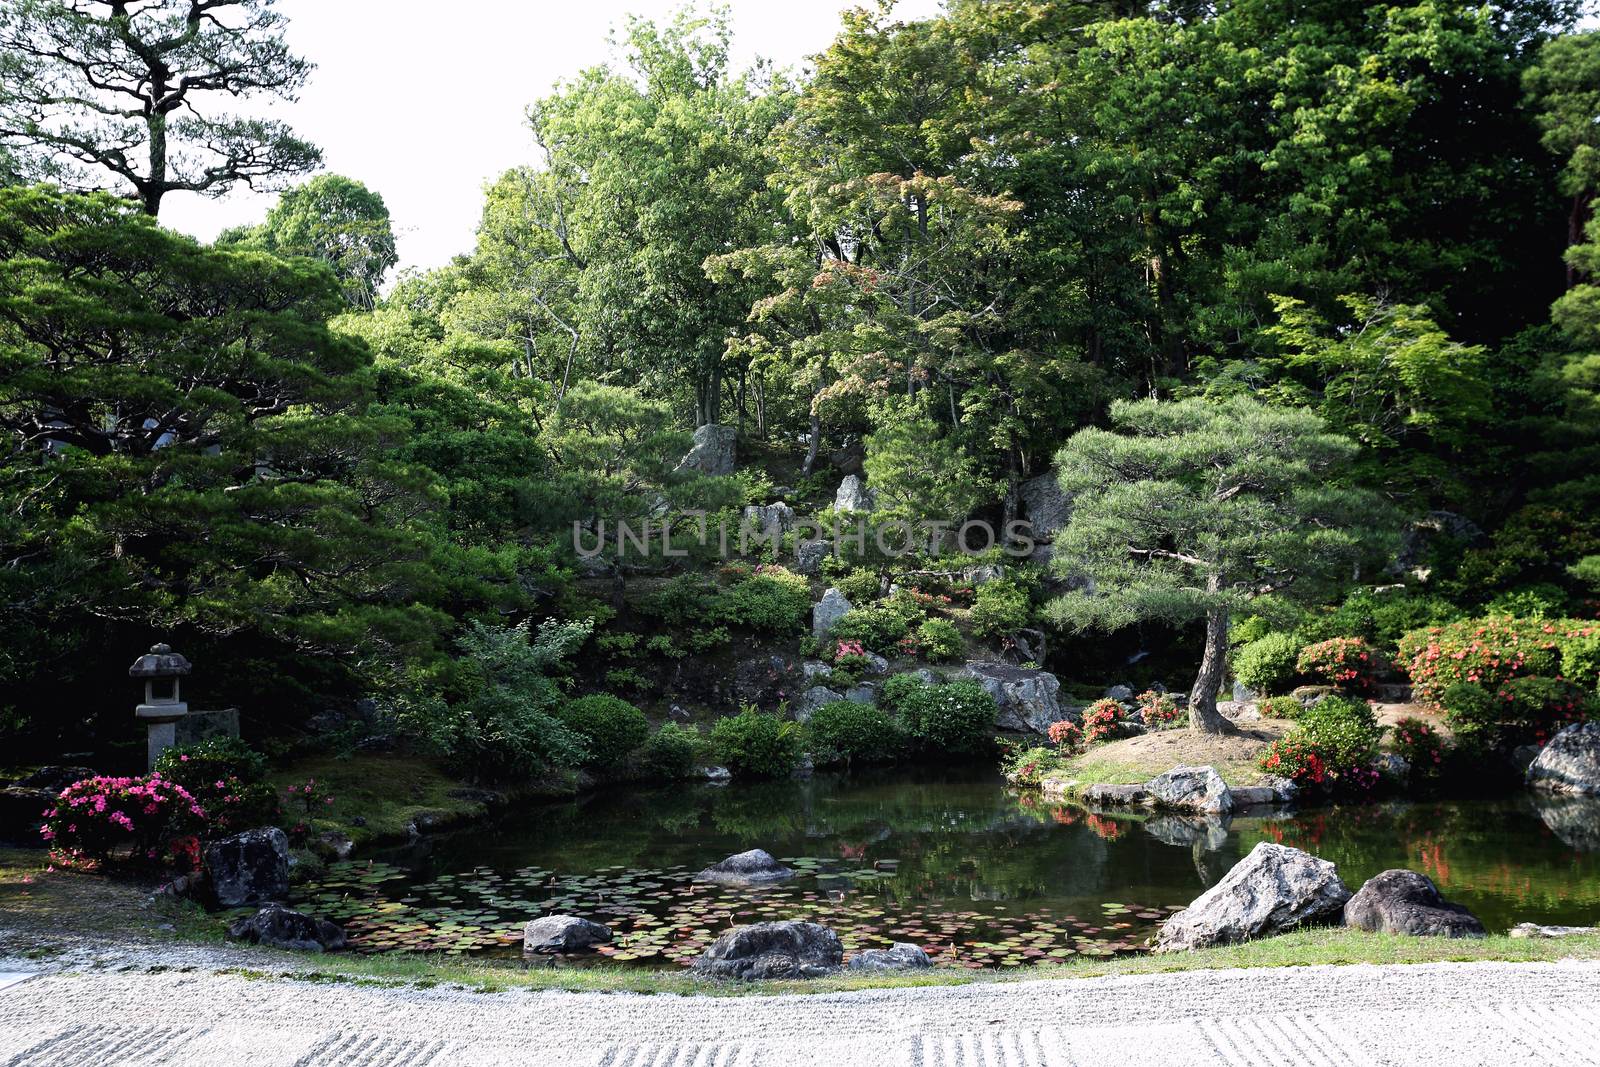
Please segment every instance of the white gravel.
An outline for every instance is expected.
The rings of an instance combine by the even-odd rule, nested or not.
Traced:
[[[627,1067],[764,1067],[902,1064],[908,1067],[1011,1067],[1241,1065],[1600,1065],[1600,962],[1475,963],[1398,966],[1296,967],[790,996],[723,998],[692,996],[545,992],[476,993],[466,990],[255,979],[211,970],[53,970],[0,989],[0,1065],[180,1064],[184,1067],[307,1065],[537,1065]],[[208,950],[178,950],[167,965],[204,966]],[[224,952],[210,963],[239,963],[246,957]],[[160,953],[140,952],[136,964],[159,963]]]

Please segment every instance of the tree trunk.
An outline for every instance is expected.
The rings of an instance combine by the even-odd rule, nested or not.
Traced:
[[[149,136],[149,147],[148,151],[149,173],[148,179],[138,185],[143,213],[153,217],[158,216],[166,185],[167,163],[167,119],[165,114],[155,113],[147,116],[147,125]],[[157,85],[159,89],[164,93],[165,85]]]
[[[1216,709],[1217,699],[1226,671],[1226,659],[1229,612],[1221,607],[1211,609],[1206,616],[1206,640],[1202,663],[1189,697],[1190,730],[1212,734],[1226,734],[1235,732],[1233,725]]]
[[[809,477],[813,472],[819,452],[821,436],[820,416],[814,410],[810,417],[808,446],[801,473],[803,477]]]

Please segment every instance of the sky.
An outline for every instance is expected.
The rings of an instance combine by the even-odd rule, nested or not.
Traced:
[[[665,21],[681,0],[391,0],[279,0],[276,8],[288,18],[287,39],[293,51],[318,65],[298,99],[262,109],[323,149],[326,169],[361,180],[384,197],[396,228],[401,267],[434,268],[472,247],[485,181],[516,165],[536,162],[535,151],[524,121],[525,107],[560,81],[613,56],[607,39],[629,13]],[[736,68],[759,56],[796,70],[830,42],[852,0],[731,0]],[[276,198],[242,189],[217,200],[175,193],[162,204],[161,223],[209,241],[226,226],[260,221]],[[907,19],[936,14],[939,0],[900,0],[895,14]]]

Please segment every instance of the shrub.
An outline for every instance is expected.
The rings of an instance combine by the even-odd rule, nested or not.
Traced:
[[[996,579],[979,586],[976,590],[969,617],[974,634],[982,638],[996,638],[1013,634],[1027,625],[1030,605],[1027,591],[1010,579]]]
[[[719,616],[735,624],[773,634],[790,634],[802,628],[811,608],[810,588],[806,579],[781,567],[762,565],[748,578],[723,591],[717,602]]]
[[[1179,724],[1181,716],[1176,700],[1171,695],[1148,689],[1137,697],[1139,715],[1146,728],[1153,730],[1167,729]]]
[[[648,723],[642,711],[631,703],[609,694],[592,694],[569,701],[558,710],[557,717],[565,726],[583,740],[586,753],[582,763],[587,766],[607,768],[616,767],[645,742],[650,733]]]
[[[1560,658],[1557,627],[1541,620],[1521,620],[1503,617],[1464,620],[1406,634],[1399,643],[1399,659],[1413,683],[1417,700],[1438,705],[1445,690],[1457,682],[1467,682],[1493,689],[1514,677],[1529,674],[1554,674]]]
[[[1298,718],[1302,710],[1302,706],[1299,700],[1292,696],[1285,695],[1268,698],[1259,702],[1258,707],[1259,714],[1268,718],[1293,719]]]
[[[1247,642],[1233,653],[1234,674],[1242,684],[1258,692],[1285,691],[1298,680],[1297,661],[1300,645],[1294,636],[1284,633],[1270,633],[1263,637]]]
[[[277,823],[282,815],[278,795],[265,781],[267,767],[266,758],[237,738],[216,738],[192,745],[169,748],[158,758],[155,769],[166,780],[184,789],[207,814],[208,823],[213,830],[231,832]]]
[[[644,614],[655,617],[670,627],[683,627],[712,619],[716,613],[718,591],[711,579],[696,573],[688,573],[667,580],[657,590],[640,599],[639,610]]]
[[[853,568],[846,573],[832,580],[832,584],[854,605],[866,605],[878,598],[882,587],[879,573],[875,570],[866,568]]]
[[[917,645],[922,655],[930,661],[937,662],[952,660],[960,656],[962,649],[962,636],[958,628],[949,620],[933,618],[922,622],[917,631]]]
[[[1008,752],[1001,765],[1002,774],[1010,782],[1021,785],[1037,785],[1045,773],[1059,766],[1059,751],[1041,747],[1025,748],[1017,747]]]
[[[912,624],[922,617],[921,609],[910,603],[908,610],[907,602],[884,601],[877,604],[854,608],[839,619],[830,632],[831,636],[838,639],[855,641],[875,652],[894,651],[898,642],[908,634]]]
[[[813,750],[822,763],[881,762],[892,759],[902,748],[903,737],[897,723],[888,711],[869,705],[842,700],[830,702],[816,709],[806,725],[813,742]]]
[[[1499,718],[1500,708],[1493,695],[1483,687],[1469,682],[1455,682],[1445,689],[1439,699],[1444,709],[1444,717],[1454,733],[1457,744],[1464,749],[1480,754],[1501,745],[1501,732]]]
[[[746,705],[739,714],[719,720],[712,728],[710,739],[716,760],[737,775],[756,777],[777,777],[789,774],[798,765],[801,754],[801,736],[798,724],[762,712],[752,705]]]
[[[1301,673],[1322,679],[1329,684],[1348,691],[1363,692],[1369,691],[1375,683],[1376,675],[1385,665],[1380,655],[1361,638],[1351,637],[1337,637],[1305,647],[1297,657],[1296,666]]]
[[[1083,746],[1083,730],[1079,724],[1070,720],[1062,720],[1051,724],[1047,729],[1047,736],[1052,745],[1062,752],[1076,752]]]
[[[1568,594],[1558,586],[1546,582],[1499,593],[1486,606],[1487,613],[1493,615],[1506,615],[1521,618],[1558,618],[1565,612]]]
[[[896,709],[907,732],[922,750],[930,753],[952,755],[978,753],[988,748],[992,741],[997,708],[994,698],[975,680],[963,680],[941,685],[918,684],[917,688],[896,694],[898,702]]]
[[[640,768],[651,777],[673,780],[691,777],[701,757],[703,742],[697,732],[669,720],[645,742],[640,754]]]
[[[1600,688],[1600,629],[1586,626],[1570,631],[1561,645],[1561,674],[1590,692]]]
[[[1262,756],[1258,765],[1263,771],[1292,778],[1302,787],[1329,793],[1358,794],[1370,791],[1380,778],[1372,765],[1384,732],[1367,702],[1331,695],[1303,712],[1298,723],[1283,737],[1274,742]]]
[[[1595,712],[1595,697],[1569,680],[1534,675],[1510,679],[1494,695],[1500,708],[1499,717],[1503,725],[1502,743],[1544,742],[1565,726],[1586,719]]]
[[[1362,636],[1378,648],[1391,648],[1406,633],[1426,627],[1451,623],[1464,616],[1462,610],[1443,597],[1418,594],[1405,589],[1358,589],[1351,592],[1342,603],[1330,612],[1310,617],[1296,628],[1295,635],[1301,645],[1311,644],[1339,636]]]
[[[157,771],[145,777],[96,776],[73,783],[63,790],[46,812],[42,835],[50,845],[53,858],[64,865],[90,860],[106,866],[114,861],[133,866],[150,866],[173,854],[175,839],[204,830],[207,813],[189,792]],[[182,854],[187,857],[192,851],[183,847]]]
[[[1398,721],[1392,729],[1394,751],[1411,765],[1413,782],[1436,778],[1442,769],[1443,757],[1443,743],[1441,737],[1432,725],[1415,717],[1405,717]]]
[[[1115,737],[1120,729],[1123,717],[1123,708],[1116,701],[1108,699],[1100,699],[1091,704],[1084,712],[1082,718],[1084,743],[1088,745],[1104,742]]]
[[[923,690],[928,688],[928,684],[919,679],[915,674],[895,674],[884,681],[879,692],[879,705],[897,713],[901,713],[906,702],[914,698]]]

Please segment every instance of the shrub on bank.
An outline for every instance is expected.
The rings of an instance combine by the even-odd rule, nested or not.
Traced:
[[[216,831],[229,833],[279,823],[282,813],[278,795],[266,781],[267,763],[265,757],[237,738],[220,738],[168,749],[158,758],[155,769],[164,779],[184,789],[206,813],[209,827]]]
[[[1384,732],[1367,702],[1340,696],[1328,696],[1312,708],[1304,710],[1295,726],[1283,737],[1273,742],[1260,758],[1258,766],[1267,773],[1292,778],[1301,788],[1330,794],[1359,795],[1371,791],[1380,777],[1372,767]]]
[[[1337,637],[1308,646],[1301,650],[1296,660],[1296,668],[1300,673],[1318,678],[1345,691],[1368,692],[1375,687],[1377,673],[1386,667],[1385,661],[1364,639],[1355,637]]]
[[[1181,724],[1182,716],[1176,700],[1171,695],[1153,690],[1147,690],[1137,696],[1139,718],[1148,730],[1159,730],[1172,728]]]
[[[778,566],[762,565],[749,577],[725,590],[716,600],[718,615],[738,625],[773,634],[792,634],[802,628],[811,608],[810,587],[805,578]]]
[[[823,763],[876,763],[890,760],[902,750],[905,738],[895,718],[885,709],[850,701],[833,701],[816,708],[806,726],[812,741],[814,755]]]
[[[645,743],[640,752],[640,767],[649,777],[670,780],[692,777],[702,754],[704,742],[696,731],[670,721],[665,723]]]
[[[755,777],[781,777],[793,771],[798,764],[802,753],[802,737],[799,724],[764,713],[752,705],[746,705],[738,715],[720,719],[712,728],[710,739],[715,759],[736,775]]]
[[[1438,777],[1442,771],[1444,745],[1441,737],[1431,724],[1415,717],[1404,717],[1392,727],[1393,751],[1410,765],[1413,783],[1419,784]]]
[[[979,638],[996,638],[1013,634],[1027,625],[1029,618],[1029,596],[1026,590],[1009,579],[996,579],[977,587],[969,617],[973,631]]]
[[[1447,689],[1458,683],[1469,683],[1493,690],[1514,677],[1533,674],[1553,675],[1558,672],[1562,654],[1558,637],[1564,632],[1548,621],[1496,617],[1467,620],[1408,633],[1399,641],[1399,660],[1412,680],[1417,700],[1438,705]]]
[[[964,680],[938,685],[928,685],[913,681],[913,685],[899,686],[893,694],[884,694],[894,700],[893,708],[907,734],[921,751],[936,755],[963,755],[983,752],[992,744],[997,708],[994,698],[976,681]]]
[[[46,811],[42,834],[58,863],[77,864],[87,860],[104,866],[115,863],[132,867],[155,866],[176,858],[187,866],[198,853],[192,837],[206,829],[206,812],[189,792],[157,771],[145,777],[97,776],[75,782],[64,790]]]
[[[1267,718],[1290,719],[1298,718],[1302,711],[1302,706],[1299,700],[1291,695],[1284,695],[1267,698],[1259,702],[1258,711],[1260,715]]]
[[[1297,661],[1301,643],[1292,635],[1285,633],[1270,633],[1264,636],[1247,642],[1234,652],[1232,658],[1235,677],[1245,686],[1258,692],[1281,692],[1290,688],[1298,679]]]
[[[1108,699],[1099,699],[1092,704],[1083,713],[1082,720],[1084,745],[1090,745],[1114,739],[1119,734],[1125,711],[1118,702]]]
[[[897,646],[925,616],[923,609],[908,596],[896,596],[867,606],[854,608],[839,619],[830,631],[830,635],[837,639],[856,641],[874,652],[894,652]]]
[[[942,662],[957,659],[962,653],[962,636],[955,624],[945,619],[932,618],[921,623],[917,630],[917,651],[929,661]]]
[[[629,702],[607,694],[592,694],[569,701],[556,712],[558,720],[583,741],[586,754],[582,765],[603,768],[617,767],[645,742],[649,735],[648,721],[641,710]]]

